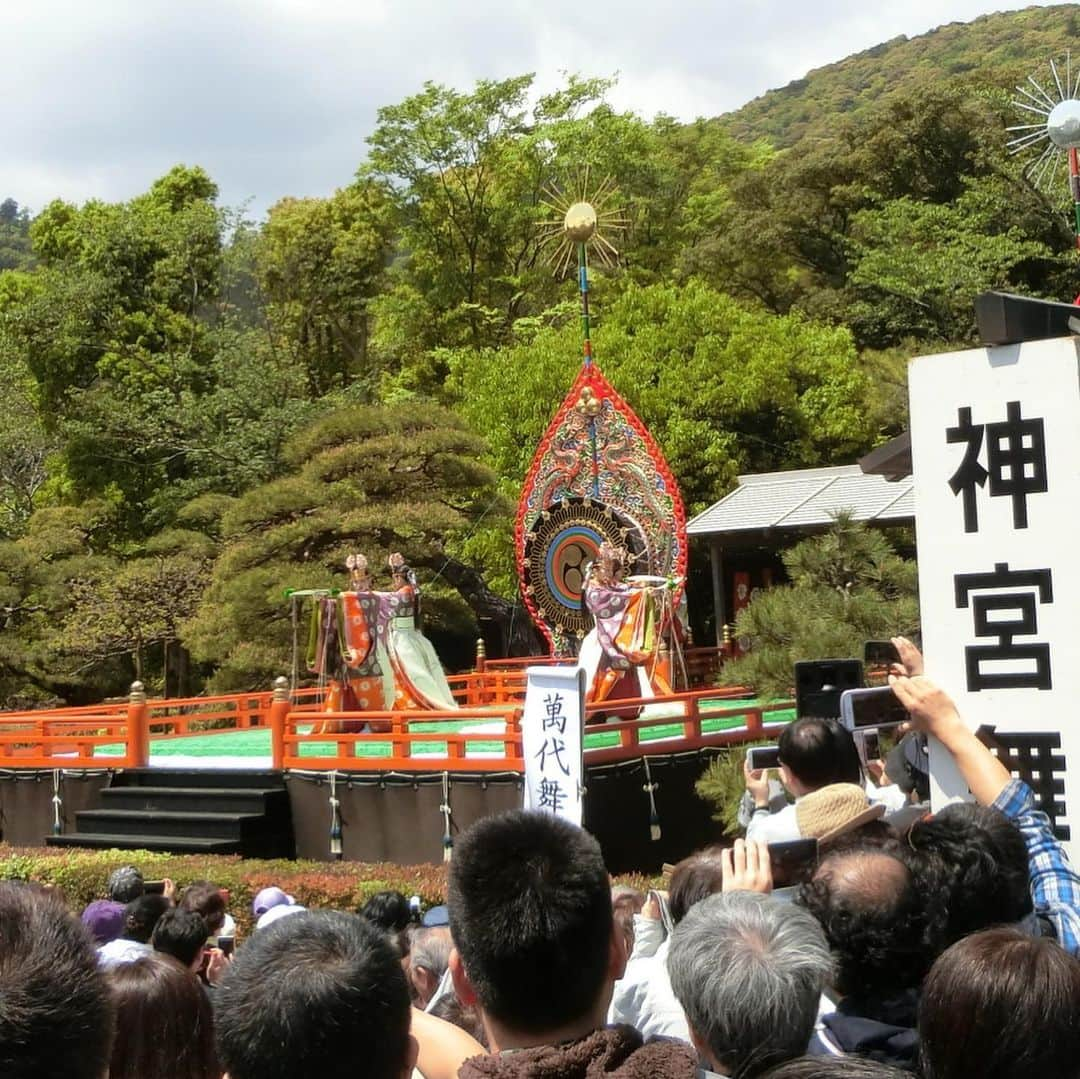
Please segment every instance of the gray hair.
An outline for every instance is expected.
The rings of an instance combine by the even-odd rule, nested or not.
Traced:
[[[694,904],[672,933],[667,967],[674,992],[685,1012],[689,1026],[706,1045],[714,1064],[738,1079],[758,1075],[769,1067],[804,1053],[814,1028],[820,996],[833,968],[829,948],[817,919],[804,910],[770,896],[740,891],[714,895]]]
[[[441,978],[448,968],[449,956],[453,945],[448,927],[420,927],[413,931],[410,939],[409,968],[422,967],[432,972],[437,978]]]

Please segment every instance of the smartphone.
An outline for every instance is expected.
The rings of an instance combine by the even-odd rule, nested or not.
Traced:
[[[889,640],[872,640],[864,643],[864,663],[868,666],[887,666],[893,663],[901,663],[899,652],[895,645]]]
[[[880,760],[881,756],[879,736],[876,729],[867,729],[859,732],[859,742],[861,743],[863,760]]]
[[[144,882],[144,894],[164,894],[165,880],[149,880]]]
[[[844,691],[841,697],[840,721],[843,726],[852,731],[868,728],[877,729],[893,727],[905,722],[910,718],[908,713],[889,686]]]
[[[799,718],[808,717],[834,718],[840,716],[840,696],[844,691],[861,687],[865,684],[862,661],[856,659],[834,659],[817,661],[800,661],[795,664],[796,713]]]
[[[667,899],[664,895],[659,892],[651,889],[647,896],[650,898],[655,898],[660,912],[662,925],[664,926],[666,935],[670,936],[674,929],[674,922]]]
[[[807,880],[816,866],[818,858],[818,840],[813,838],[768,844],[771,870],[774,888],[792,887]]]
[[[753,771],[759,771],[765,769],[775,769],[780,766],[778,745],[768,745],[766,746],[753,746],[748,749],[747,754],[748,767]]]
[[[217,946],[226,957],[232,956],[234,952],[235,941],[233,937],[219,936],[217,939]]]

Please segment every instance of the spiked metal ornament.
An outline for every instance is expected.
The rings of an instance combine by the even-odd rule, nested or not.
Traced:
[[[1049,69],[1053,82],[1047,91],[1034,76],[1027,77],[1030,87],[1016,86],[1018,95],[1012,99],[1013,106],[1022,111],[1026,122],[1008,127],[1013,136],[1007,145],[1013,154],[1031,151],[1036,154],[1025,168],[1025,175],[1040,189],[1051,188],[1058,175],[1059,169],[1080,146],[1080,70],[1074,82],[1071,70],[1071,54],[1065,53],[1064,73],[1054,60],[1050,60]]]
[[[623,231],[629,224],[621,209],[614,205],[618,193],[614,181],[609,177],[590,192],[590,169],[586,166],[570,190],[565,191],[553,185],[546,186],[541,202],[554,216],[540,225],[541,244],[548,248],[547,260],[553,268],[556,277],[564,277],[574,264],[579,245],[584,245],[592,256],[603,265],[613,267],[618,263],[618,252],[608,235]]]

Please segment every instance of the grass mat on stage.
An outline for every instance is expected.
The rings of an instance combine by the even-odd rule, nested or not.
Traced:
[[[265,729],[213,732],[174,738],[156,739],[151,741],[151,758],[162,762],[169,757],[269,758],[271,752],[269,731]],[[417,733],[458,733],[462,731],[481,733],[485,730],[501,730],[501,723],[473,719],[464,721],[414,722],[410,728]],[[639,732],[639,741],[645,743],[680,737],[682,730],[682,723],[659,723]],[[585,736],[585,748],[605,748],[619,744],[619,733],[598,727],[588,729]],[[703,733],[712,733],[744,727],[747,719],[743,714],[702,720]],[[314,757],[335,756],[337,751],[335,741],[319,741],[301,745],[299,755]],[[357,755],[376,758],[391,756],[391,742],[373,741],[357,746]],[[502,755],[503,742],[478,740],[469,746],[469,755]],[[447,756],[446,742],[431,742],[413,747],[413,755]],[[702,708],[728,709],[742,705],[755,706],[764,702],[752,699],[744,701],[719,700],[703,703]],[[785,724],[794,718],[794,709],[769,713],[765,719],[770,724]],[[95,755],[101,757],[122,756],[124,750],[121,745],[100,746]]]

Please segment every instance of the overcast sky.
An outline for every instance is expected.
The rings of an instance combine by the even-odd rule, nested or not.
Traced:
[[[175,163],[202,164],[219,184],[224,204],[248,203],[256,216],[283,195],[325,195],[349,181],[362,160],[379,105],[396,103],[431,80],[467,90],[477,78],[499,78],[535,71],[541,89],[557,84],[562,70],[591,75],[620,74],[612,102],[650,117],[661,111],[686,119],[723,113],[826,64],[900,34],[915,36],[945,22],[969,20],[982,13],[1027,5],[977,0],[908,0],[894,4],[844,0],[331,0],[0,0],[0,100],[4,102],[0,160],[0,192],[36,209],[55,197],[123,199],[138,193]]]

